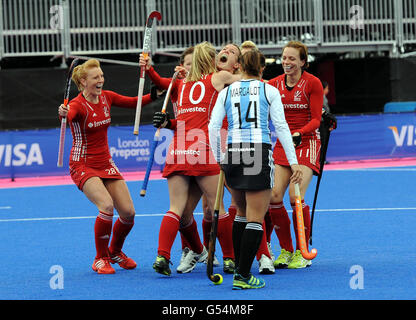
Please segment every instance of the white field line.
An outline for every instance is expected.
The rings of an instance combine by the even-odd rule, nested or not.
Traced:
[[[342,169],[331,169],[327,171],[400,171],[407,172],[407,171],[411,172],[416,171],[416,168],[346,168]],[[325,169],[324,170],[325,172]]]
[[[415,210],[416,212],[416,207],[409,207],[405,208],[354,208],[346,209],[348,208],[342,209],[316,209],[315,212],[325,212],[329,213],[334,212],[369,212],[374,211],[372,212],[383,211],[410,211]],[[55,217],[33,218],[18,218],[4,219],[0,219],[0,222],[21,222],[42,221],[46,221],[69,220],[94,219],[97,217],[95,216],[75,216],[71,217]],[[166,214],[164,213],[155,213],[153,214],[136,214],[136,218],[148,217],[163,216]],[[202,215],[202,213],[194,213],[194,215]],[[113,217],[118,218],[117,214]],[[292,210],[288,210],[289,213]]]

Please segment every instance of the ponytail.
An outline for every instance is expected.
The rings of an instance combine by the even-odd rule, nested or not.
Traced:
[[[191,82],[199,81],[203,75],[210,74],[216,72],[215,59],[216,55],[216,51],[212,44],[208,42],[204,41],[194,47],[194,50],[192,60],[192,65],[189,73],[186,79]]]
[[[261,76],[261,72],[263,67],[264,67],[264,63],[265,59],[263,54],[257,49],[252,49],[242,54],[244,55],[240,56],[239,62],[241,66],[242,71],[246,74],[250,76],[258,77]]]

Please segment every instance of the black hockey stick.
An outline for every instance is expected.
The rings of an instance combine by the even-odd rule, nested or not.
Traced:
[[[311,246],[312,244],[312,237],[313,223],[315,210],[320,183],[322,178],[324,166],[326,161],[326,157],[330,136],[330,130],[327,128],[325,128],[327,134],[326,138],[323,142],[321,155],[320,162],[320,167],[319,174],[317,180],[316,189],[315,191],[313,203],[311,217],[310,235],[309,242]]]
[[[223,280],[222,274],[213,274],[213,263],[215,251],[216,240],[220,206],[223,197],[224,187],[224,173],[221,169],[218,182],[214,211],[214,215],[210,234],[208,254],[207,263],[207,275],[210,280],[215,284],[221,284]]]

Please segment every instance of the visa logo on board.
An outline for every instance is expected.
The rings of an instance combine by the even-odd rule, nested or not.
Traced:
[[[0,165],[4,165],[5,167],[16,166],[29,166],[33,164],[43,165],[44,163],[40,147],[38,143],[34,143],[29,146],[24,143],[20,143],[13,146],[12,144],[0,145]]]
[[[404,145],[408,146],[412,146],[416,145],[416,142],[414,138],[415,131],[415,127],[412,125],[405,125],[401,126],[400,130],[400,132],[396,126],[389,126],[388,128],[392,131],[396,146],[400,147]]]

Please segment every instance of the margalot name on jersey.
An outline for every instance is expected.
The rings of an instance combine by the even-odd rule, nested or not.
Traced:
[[[3,165],[4,167],[17,166],[30,166],[34,164],[41,165],[45,164],[44,163],[42,154],[39,143],[34,143],[29,146],[28,144],[24,143],[20,143],[12,146],[12,144],[0,145],[0,165]]]
[[[253,87],[248,86],[248,87],[231,88],[231,97],[236,97],[250,95],[259,95],[260,90],[260,86],[254,87]]]

